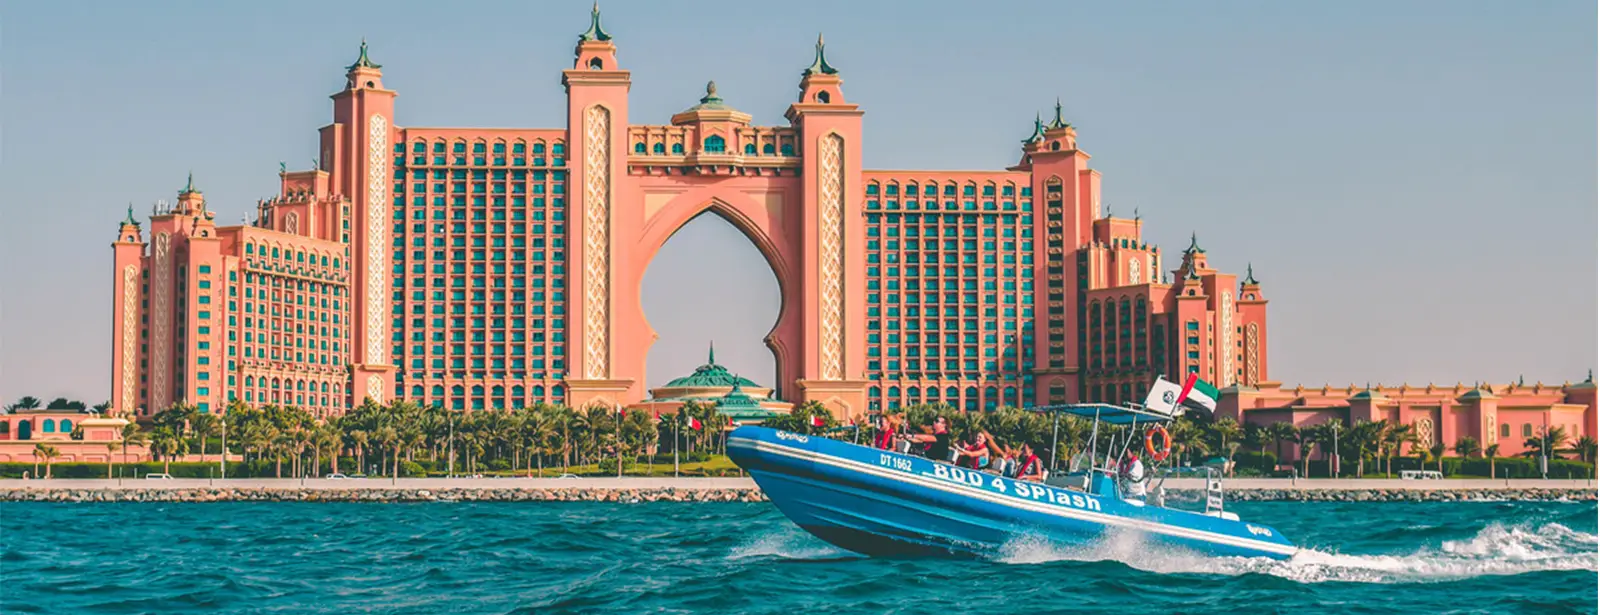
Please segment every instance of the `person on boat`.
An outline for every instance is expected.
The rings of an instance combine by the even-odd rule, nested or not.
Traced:
[[[1118,473],[1123,483],[1124,495],[1129,498],[1142,500],[1146,495],[1145,484],[1145,471],[1137,450],[1130,446],[1123,461],[1120,465]]]
[[[874,443],[875,448],[883,450],[892,450],[894,447],[897,423],[893,415],[884,414],[877,418],[877,424],[879,431]]]
[[[990,457],[990,443],[987,432],[979,431],[976,435],[972,443],[958,446],[958,465],[964,465],[976,470],[981,470],[989,467]]]
[[[948,430],[947,420],[943,416],[939,416],[934,419],[932,427],[932,433],[912,434],[907,437],[910,442],[925,444],[924,454],[928,459],[948,463],[951,449],[951,435]]]
[[[1020,480],[1039,482],[1044,481],[1044,465],[1028,443],[1023,443],[1019,452],[1015,477]]]

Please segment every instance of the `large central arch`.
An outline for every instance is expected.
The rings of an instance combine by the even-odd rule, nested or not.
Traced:
[[[644,277],[659,251],[690,222],[703,216],[714,215],[729,223],[754,245],[767,264],[778,284],[780,298],[778,315],[771,328],[763,335],[763,341],[773,354],[779,392],[783,390],[783,384],[799,377],[793,370],[800,360],[793,354],[799,350],[798,337],[800,333],[794,302],[784,300],[799,287],[792,258],[786,258],[785,247],[775,238],[782,238],[781,222],[772,223],[772,215],[778,212],[766,209],[764,204],[755,202],[731,203],[723,196],[714,196],[705,201],[695,201],[694,196],[685,194],[675,198],[657,211],[657,215],[646,224],[639,246],[642,262],[632,270],[637,272],[636,287],[640,301],[636,306],[647,333],[639,336],[643,341],[642,351],[646,356],[659,336],[648,320],[642,301]],[[740,297],[731,297],[731,301],[739,301]]]

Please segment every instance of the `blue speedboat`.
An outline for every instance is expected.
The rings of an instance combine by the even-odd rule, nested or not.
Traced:
[[[1122,497],[1123,484],[1109,468],[1091,468],[1040,483],[1013,479],[908,454],[862,446],[831,439],[756,426],[742,426],[731,432],[726,446],[732,460],[747,471],[782,513],[808,532],[843,549],[871,556],[992,556],[1017,539],[1043,539],[1052,544],[1089,547],[1116,534],[1130,533],[1145,541],[1210,555],[1287,559],[1298,549],[1271,526],[1241,521],[1236,514],[1221,510],[1220,485],[1208,487],[1208,511],[1176,510],[1139,499]],[[1095,422],[1131,426],[1173,418],[1127,406],[1082,405],[1054,409],[1095,418]]]

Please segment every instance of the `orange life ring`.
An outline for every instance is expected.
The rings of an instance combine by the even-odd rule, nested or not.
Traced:
[[[1171,437],[1167,430],[1163,427],[1158,425],[1147,430],[1145,442],[1145,450],[1150,455],[1153,462],[1159,462],[1163,461],[1170,455],[1172,443]],[[1157,451],[1154,441],[1154,439],[1158,432],[1161,437],[1162,447]]]

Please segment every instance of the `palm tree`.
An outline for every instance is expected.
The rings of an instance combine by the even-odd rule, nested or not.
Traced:
[[[1597,442],[1595,438],[1589,435],[1585,435],[1578,438],[1574,444],[1573,449],[1581,461],[1588,463],[1594,463],[1597,457]]]
[[[107,458],[107,478],[111,479],[113,475],[114,453],[121,447],[120,442],[112,441],[105,444],[108,453]]]
[[[347,437],[356,453],[357,459],[358,472],[366,473],[364,460],[364,456],[369,440],[369,433],[361,429],[357,429],[348,432]]]
[[[45,474],[44,478],[48,479],[52,477],[52,460],[60,455],[59,450],[52,446],[42,443],[37,443],[33,452],[36,457],[42,457],[45,461]],[[37,472],[37,461],[35,471]]]
[[[105,415],[112,407],[111,402],[105,401],[94,405],[92,408],[96,414]]]
[[[1386,474],[1393,474],[1393,458],[1402,454],[1402,446],[1417,444],[1419,440],[1414,425],[1408,424],[1397,424],[1389,428],[1385,435],[1385,445],[1388,456],[1386,460]]]
[[[385,426],[378,429],[373,438],[386,449],[385,453],[393,455],[393,466],[394,478],[398,478],[399,452],[400,435],[394,427]]]
[[[205,463],[206,448],[209,437],[217,433],[220,427],[217,416],[209,413],[198,413],[189,420],[189,429],[198,442],[200,458],[200,462]]]
[[[1466,436],[1459,439],[1452,448],[1457,455],[1464,458],[1478,455],[1482,450],[1478,440],[1474,437],[1470,436]]]
[[[1291,439],[1292,424],[1284,421],[1279,421],[1273,423],[1265,428],[1265,435],[1274,442],[1275,449],[1275,454],[1280,463],[1283,459],[1283,454],[1282,447],[1285,440]]]
[[[1364,478],[1364,464],[1369,453],[1375,452],[1380,445],[1382,434],[1385,428],[1385,423],[1381,421],[1358,420],[1350,430],[1346,437],[1350,445],[1357,452],[1357,478]]]
[[[187,454],[189,446],[187,440],[183,438],[172,427],[160,427],[152,434],[150,447],[152,454],[160,456],[164,464],[164,473],[170,473],[170,464],[173,458]]]
[[[150,440],[150,436],[143,432],[139,424],[135,422],[131,422],[123,427],[121,434],[121,447],[123,452],[124,464],[128,465],[128,456],[130,448],[136,446],[143,446],[149,444]]]
[[[1565,428],[1560,426],[1541,427],[1539,431],[1533,436],[1526,439],[1524,445],[1527,450],[1524,454],[1528,456],[1541,455],[1547,457],[1554,457],[1557,450],[1563,448],[1568,438]]]
[[[313,447],[315,454],[313,465],[313,471],[320,477],[320,456],[325,452],[329,454],[331,462],[331,473],[338,473],[338,456],[340,445],[340,437],[335,427],[331,425],[322,425],[315,432]]]
[[[1430,447],[1428,451],[1432,458],[1436,461],[1439,472],[1443,473],[1443,464],[1444,454],[1446,450],[1446,445],[1442,442],[1437,442]]]
[[[1483,454],[1489,461],[1490,478],[1495,478],[1495,459],[1498,455],[1500,447],[1500,443],[1494,443],[1484,448]]]
[[[28,410],[40,408],[42,402],[38,398],[30,396],[24,396],[17,401],[13,406],[14,409],[19,410]]]

